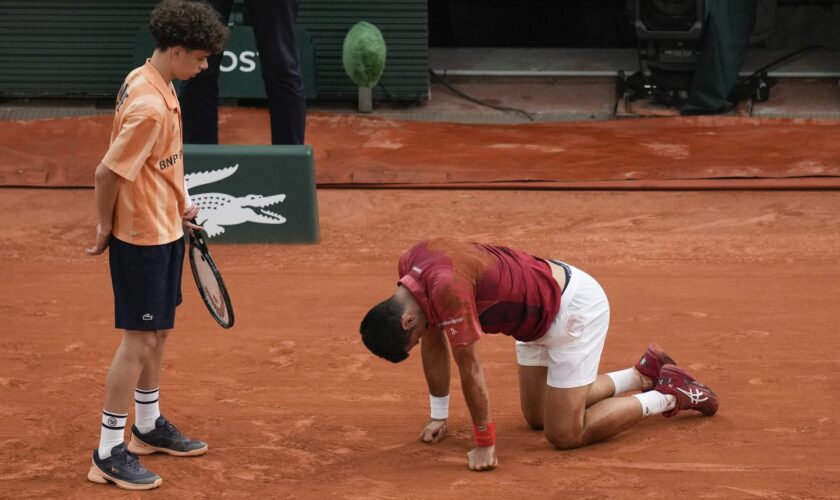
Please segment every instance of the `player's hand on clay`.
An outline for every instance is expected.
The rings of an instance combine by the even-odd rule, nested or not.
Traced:
[[[494,469],[498,466],[498,461],[495,452],[495,446],[490,446],[488,447],[476,447],[467,453],[469,468],[475,471],[482,471]]]
[[[446,437],[447,428],[445,419],[431,419],[426,425],[420,434],[420,438],[422,442],[433,444],[440,442]]]
[[[102,228],[101,224],[97,224],[97,229],[94,246],[85,249],[85,252],[90,255],[99,255],[103,253],[108,246],[110,238],[111,232],[110,230],[106,230]]]
[[[198,231],[204,229],[191,221],[199,214],[200,209],[197,205],[193,204],[187,207],[182,215],[182,220],[185,227],[187,227],[190,232],[194,231]]]

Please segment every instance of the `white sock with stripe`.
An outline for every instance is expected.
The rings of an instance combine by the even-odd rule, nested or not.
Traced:
[[[128,414],[120,414],[103,410],[102,415],[100,440],[98,450],[98,455],[101,460],[110,457],[112,448],[124,442],[124,430]]]
[[[638,372],[633,367],[618,371],[607,373],[607,375],[612,381],[614,385],[614,395],[618,395],[626,392],[642,390],[642,381]]]
[[[659,414],[672,409],[676,406],[676,397],[669,394],[664,394],[654,390],[643,393],[632,395],[641,402],[644,417]]]
[[[156,419],[160,416],[159,405],[159,388],[151,389],[139,389],[138,387],[135,391],[135,425],[140,433],[144,434],[154,430]]]

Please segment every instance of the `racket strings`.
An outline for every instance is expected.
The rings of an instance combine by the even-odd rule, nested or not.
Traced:
[[[211,309],[211,312],[223,323],[230,323],[230,316],[222,290],[215,273],[207,260],[198,248],[192,247],[191,251],[196,273],[196,277],[202,289],[204,297]]]

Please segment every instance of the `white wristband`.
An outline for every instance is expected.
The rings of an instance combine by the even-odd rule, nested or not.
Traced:
[[[449,410],[449,395],[442,397],[437,397],[430,395],[429,398],[430,398],[431,418],[441,420],[448,418]]]

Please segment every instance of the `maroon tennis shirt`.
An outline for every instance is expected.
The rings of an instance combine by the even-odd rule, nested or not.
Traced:
[[[401,256],[398,267],[399,283],[407,288],[421,307],[430,325],[435,325],[444,330],[452,346],[467,345],[477,340],[485,333],[502,333],[524,342],[530,342],[541,338],[546,332],[559,311],[561,292],[547,262],[524,252],[504,247],[461,242],[441,238],[418,243]]]

